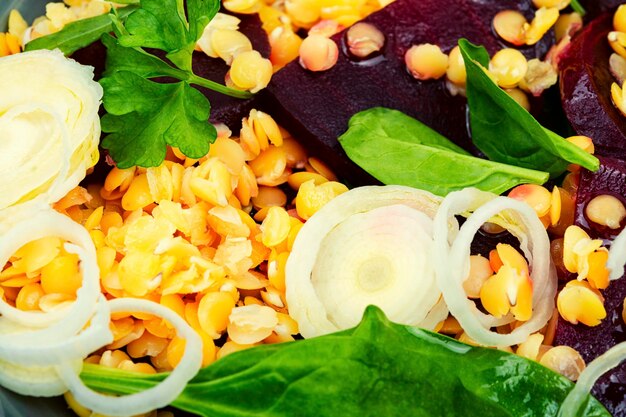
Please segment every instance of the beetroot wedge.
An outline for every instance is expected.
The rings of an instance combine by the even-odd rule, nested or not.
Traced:
[[[474,1],[464,0],[398,0],[363,20],[372,24],[385,34],[385,45],[381,55],[365,61],[356,61],[346,53],[344,32],[337,34],[332,38],[340,47],[339,59],[336,65],[328,71],[315,73],[305,70],[295,61],[289,64],[275,75],[267,90],[267,109],[273,115],[277,115],[280,122],[305,144],[311,153],[322,157],[344,180],[356,185],[371,182],[372,178],[350,161],[343,152],[337,140],[338,136],[345,132],[349,118],[355,113],[376,106],[381,106],[396,109],[418,119],[466,149],[475,152],[470,140],[467,125],[466,100],[460,96],[453,96],[446,90],[445,81],[417,81],[406,71],[403,54],[414,44],[428,43],[437,44],[447,53],[456,45],[459,38],[465,37],[474,43],[483,45],[492,53],[506,45],[493,34],[491,23],[494,15],[502,9],[519,9],[531,18],[533,11],[531,1],[499,0]],[[533,47],[524,48],[523,52],[528,56],[543,56],[551,44],[548,35],[545,40]]]
[[[626,327],[622,318],[622,309],[626,292],[626,276],[612,282],[607,289],[601,292],[605,299],[605,307],[608,315],[597,327],[589,327],[582,324],[574,325],[559,317],[554,343],[556,345],[568,345],[578,350],[587,362],[591,361],[614,345],[621,342],[626,341]],[[575,223],[589,232],[591,238],[613,239],[620,230],[614,230],[595,224],[586,217],[585,210],[588,203],[595,197],[599,195],[610,194],[620,199],[626,204],[626,162],[612,158],[600,157],[601,166],[599,170],[594,173],[587,170],[582,170],[576,200]],[[595,385],[593,393],[614,416],[626,416],[626,363],[608,373]]]
[[[248,115],[251,109],[258,106],[258,97],[246,100],[234,98],[206,89],[200,89],[209,99],[211,106],[210,121],[215,122],[220,122],[225,124],[231,129],[238,132],[241,127],[242,118]],[[251,41],[254,49],[260,53],[263,57],[268,58],[270,54],[270,47],[267,35],[262,26],[258,15],[237,15],[241,20],[239,30],[247,36]],[[193,56],[193,70],[196,75],[224,84],[225,76],[229,68],[221,59],[210,58],[202,52],[195,52]]]
[[[611,100],[610,85],[615,81],[609,70],[609,58],[612,52],[607,40],[607,33],[612,30],[612,14],[605,13],[588,24],[573,40],[561,56],[559,67],[560,71],[560,82],[563,108],[571,124],[578,134],[588,136],[593,139],[598,155],[611,156],[626,160],[626,118],[614,106]]]
[[[595,17],[604,12],[613,10],[614,9],[625,1],[621,0],[580,0],[581,5],[584,7],[587,13],[585,16],[586,19]]]

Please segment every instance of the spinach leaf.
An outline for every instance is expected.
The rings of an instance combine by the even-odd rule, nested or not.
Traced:
[[[503,351],[466,345],[445,336],[389,322],[377,307],[368,307],[360,325],[353,329],[321,337],[276,345],[265,345],[232,354],[201,370],[172,405],[180,409],[206,417],[380,417],[431,417],[435,416],[498,417],[516,416],[535,417],[555,416],[561,402],[573,385],[570,381],[535,362]],[[134,393],[158,384],[167,374],[146,376],[94,365],[85,365],[81,377],[92,388],[115,394]],[[582,416],[610,417],[609,413],[590,396]]]
[[[25,51],[29,51],[41,49],[59,49],[66,55],[70,55],[78,50],[87,46],[99,40],[102,35],[113,31],[113,25],[110,13],[68,23],[61,31],[35,39],[27,43],[25,47]],[[117,12],[120,18],[125,18],[138,8],[132,5],[119,9]]]
[[[598,159],[565,140],[558,135],[545,129],[524,109],[515,102],[508,94],[498,87],[484,70],[488,65],[489,58],[485,49],[473,44],[462,38],[459,43],[467,71],[467,95],[470,111],[470,121],[473,143],[492,160],[547,172],[553,177],[560,175],[570,163],[580,165],[594,172],[599,168]]]
[[[356,114],[350,119],[348,131],[338,139],[350,159],[383,183],[405,185],[427,190],[443,197],[452,191],[472,186],[499,194],[519,184],[528,183],[542,184],[549,178],[547,173],[511,166],[474,157],[429,127],[399,111],[383,108],[372,108]]]

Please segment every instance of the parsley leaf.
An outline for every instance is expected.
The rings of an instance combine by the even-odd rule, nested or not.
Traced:
[[[172,67],[161,59],[140,49],[126,48],[120,45],[119,41],[111,35],[107,34],[102,36],[102,42],[107,49],[107,58],[105,76],[109,76],[116,72],[124,71],[128,71],[145,78],[168,76],[180,79],[186,76],[185,72]]]
[[[108,114],[102,118],[102,129],[111,133],[102,141],[102,146],[107,148],[120,168],[127,168],[134,165],[147,166],[159,165],[163,161],[166,151],[166,144],[177,147],[186,155],[192,158],[200,158],[209,151],[209,143],[216,138],[215,128],[208,121],[210,106],[208,100],[198,91],[185,82],[162,84],[154,82],[128,71],[119,71],[100,81],[105,89],[104,104]]]
[[[210,104],[207,98],[190,85],[197,85],[239,98],[251,98],[250,92],[234,90],[196,75],[192,71],[191,60],[196,41],[201,35],[206,25],[216,14],[220,5],[219,0],[187,0],[186,7],[190,22],[185,15],[185,5],[182,0],[141,0],[140,7],[123,21],[115,11],[111,18],[116,37],[106,34],[102,36],[102,41],[107,48],[107,62],[105,76],[100,82],[104,90],[103,104],[107,114],[102,119],[102,131],[108,134],[101,143],[121,169],[135,165],[147,167],[160,165],[165,158],[167,144],[179,148],[184,155],[193,158],[200,158],[208,153],[209,145],[216,139],[216,130],[209,122]],[[142,48],[160,49],[165,52],[169,62],[148,52]],[[161,80],[150,80],[158,77],[164,77],[180,81],[165,83]]]
[[[195,43],[202,35],[205,27],[213,18],[219,10],[220,6],[219,2],[217,2],[210,0],[187,0],[187,8],[189,24],[189,39]]]
[[[25,45],[25,51],[29,51],[43,49],[59,49],[66,55],[70,55],[78,50],[87,46],[99,40],[102,35],[111,32],[113,29],[111,14],[105,14],[85,19],[78,20],[68,24],[61,31],[32,40]],[[122,8],[117,12],[121,18],[125,18],[130,14],[136,10],[136,6],[130,6]]]

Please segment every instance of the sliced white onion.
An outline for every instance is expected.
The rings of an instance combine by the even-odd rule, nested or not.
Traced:
[[[94,245],[88,232],[81,226],[62,214],[50,209],[33,214],[32,218],[18,223],[0,237],[0,265],[4,265],[15,252],[26,243],[48,236],[57,236],[74,244],[66,246],[67,250],[76,252],[80,260],[80,268],[83,278],[81,287],[77,292],[77,299],[68,309],[61,309],[46,313],[34,311],[22,311],[10,305],[0,298],[0,308],[1,320],[9,320],[30,328],[41,327],[46,328],[16,335],[10,340],[0,339],[0,345],[22,341],[46,341],[50,338],[61,338],[78,333],[93,315],[95,306],[100,294],[99,272]]]
[[[67,387],[57,373],[55,367],[51,366],[25,366],[17,365],[7,361],[0,360],[0,385],[19,394],[37,397],[51,397],[61,395],[67,391]],[[67,366],[79,372],[82,366],[82,359],[76,359],[68,362]]]
[[[379,306],[392,321],[415,326],[425,320],[440,299],[440,292],[437,288],[432,260],[432,220],[441,199],[428,192],[401,186],[370,186],[353,189],[333,199],[307,221],[298,234],[286,266],[286,296],[291,316],[298,322],[300,333],[306,338],[317,336],[352,327],[358,324],[366,307],[371,304]],[[439,306],[437,318],[442,315],[443,308]]]
[[[187,383],[196,375],[202,364],[202,342],[196,331],[182,318],[172,310],[160,304],[147,300],[127,298],[120,298],[109,301],[110,312],[133,312],[151,314],[161,317],[169,322],[176,329],[178,337],[185,338],[185,351],[180,362],[167,378],[157,385],[142,392],[119,397],[101,394],[88,388],[79,377],[79,373],[69,362],[57,366],[57,372],[79,404],[98,413],[118,417],[128,416],[148,412],[156,408],[165,407],[176,399],[184,389]]]
[[[523,342],[532,333],[542,328],[548,322],[553,312],[557,281],[556,274],[549,255],[549,239],[545,230],[532,208],[522,202],[473,189],[466,189],[448,195],[443,201],[435,219],[434,233],[436,252],[437,279],[447,305],[468,336],[478,343],[487,346],[509,346]],[[509,334],[501,334],[491,331],[490,327],[511,320],[510,316],[497,320],[479,311],[474,302],[468,299],[462,285],[463,281],[469,270],[470,246],[478,229],[487,221],[494,222],[507,229],[520,241],[520,246],[529,262],[534,288],[532,318]],[[474,211],[459,230],[454,228],[450,231],[450,220],[456,215]]]
[[[435,305],[430,311],[423,321],[419,323],[416,327],[433,331],[438,325],[448,317],[449,311],[445,302],[442,295],[439,300]]]
[[[5,360],[17,365],[28,366],[45,366],[53,365],[77,358],[82,359],[103,346],[107,345],[113,341],[113,335],[109,329],[110,311],[106,299],[102,296],[96,307],[94,315],[91,319],[87,328],[79,333],[69,336],[52,338],[43,343],[32,343],[28,341],[30,334],[23,327],[11,322],[4,321],[0,325],[0,332],[2,339],[0,346],[0,360]]]
[[[567,417],[580,415],[581,408],[586,402],[587,395],[589,395],[596,381],[607,372],[626,360],[626,342],[622,342],[613,347],[589,363],[581,373],[575,385],[563,402],[559,410],[558,417]]]
[[[85,175],[86,169],[97,161],[100,126],[98,112],[102,91],[101,86],[93,80],[93,68],[81,65],[63,55],[61,51],[38,50],[5,57],[0,62],[0,128],[3,141],[3,151],[0,157],[0,176],[3,180],[0,195],[0,209],[4,209],[43,195],[49,204],[58,200],[78,184]],[[58,155],[69,157],[67,170],[64,161],[50,161]],[[65,143],[69,146],[66,152],[60,152]]]
[[[611,244],[608,258],[606,266],[610,271],[610,280],[615,280],[621,278],[624,274],[624,266],[626,263],[626,228],[621,231]]]

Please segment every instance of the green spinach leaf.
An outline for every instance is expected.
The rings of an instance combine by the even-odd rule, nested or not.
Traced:
[[[547,173],[494,162],[474,157],[429,127],[399,111],[382,108],[373,108],[356,114],[350,119],[348,131],[340,137],[339,141],[349,157],[366,171],[385,184],[406,185],[430,191],[435,194],[444,196],[452,191],[472,186],[499,194],[519,184],[528,183],[542,184],[549,178]]]
[[[109,33],[113,31],[113,24],[111,18],[111,13],[80,20],[67,24],[61,31],[32,40],[26,44],[25,49],[27,51],[42,49],[59,49],[66,55],[70,55],[78,50],[87,46],[99,40],[103,34]],[[125,18],[138,8],[132,5],[119,9],[117,12],[120,18]]]
[[[207,123],[210,110],[209,101],[198,91],[185,82],[162,84],[147,80],[131,72],[121,71],[101,80],[105,92],[104,105],[108,113],[102,119],[102,130],[110,133],[102,141],[102,147],[109,149],[119,168],[127,168],[134,165],[153,166],[160,164],[165,156],[166,144],[177,147],[186,155],[192,158],[200,158],[208,152],[210,143],[216,136],[216,131],[212,124]]]
[[[466,345],[445,336],[389,322],[377,307],[368,307],[360,325],[353,329],[321,337],[276,345],[266,345],[232,354],[201,370],[172,405],[180,409],[206,417],[406,417],[460,416],[473,417],[555,417],[561,402],[573,385],[570,381],[535,362],[503,351]],[[144,376],[95,365],[85,365],[81,377],[92,388],[115,394],[136,393],[157,384],[166,374]],[[590,396],[582,416],[610,417],[609,413]]]
[[[473,143],[492,160],[547,172],[554,177],[564,172],[568,164],[577,164],[595,172],[599,167],[598,159],[565,140],[558,135],[545,129],[524,109],[515,102],[508,94],[498,87],[484,70],[488,65],[489,58],[485,49],[473,44],[462,38],[459,43],[467,71],[467,95],[470,111],[470,121]]]

